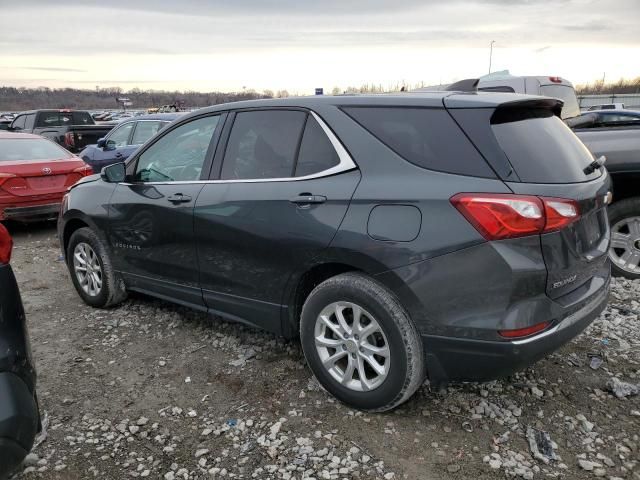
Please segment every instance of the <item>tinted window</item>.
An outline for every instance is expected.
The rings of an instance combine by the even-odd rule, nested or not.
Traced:
[[[112,142],[116,145],[112,145],[116,148],[120,148],[127,145],[130,137],[131,132],[134,126],[134,122],[128,122],[118,127],[109,135],[108,140],[111,146]]]
[[[307,121],[300,148],[295,174],[296,177],[305,176],[324,171],[339,164],[339,159],[338,154],[325,133],[313,116],[309,115]]]
[[[146,182],[186,181],[200,180],[201,173],[212,138],[219,121],[219,116],[212,116],[193,120],[170,131],[155,142],[139,156],[136,168],[135,180]]]
[[[582,182],[597,178],[602,173],[598,170],[588,176],[583,171],[593,160],[591,153],[562,120],[547,110],[526,109],[505,109],[495,111],[491,121],[493,131],[498,142],[510,161],[521,181],[531,183],[563,183]]]
[[[284,178],[293,176],[294,162],[302,130],[306,117],[306,113],[300,111],[274,110],[268,111],[260,111],[240,112],[236,115],[225,153],[222,172],[222,179],[251,179]]]
[[[88,112],[73,112],[72,115],[72,120],[74,125],[93,125],[94,123],[93,119],[92,118]]]
[[[69,152],[50,141],[44,139],[32,138],[26,138],[24,139],[0,139],[0,162],[7,161],[18,161],[58,159],[70,157]]]
[[[25,127],[26,115],[21,115],[17,117],[16,117],[12,124],[12,127],[18,129],[24,129]]]
[[[72,114],[69,112],[62,113],[60,112],[53,111],[51,112],[41,112],[38,116],[37,127],[49,127],[67,125],[72,125]]]
[[[139,145],[144,143],[158,132],[163,126],[166,122],[154,121],[139,121],[135,129],[133,137],[131,143],[133,145]]]
[[[350,107],[343,109],[346,113],[396,153],[415,165],[425,168],[451,173],[484,177],[494,177],[493,173],[487,164],[446,111],[441,109],[386,107]]]
[[[34,128],[35,118],[35,113],[30,114],[26,115],[25,125],[25,129],[30,130],[32,130]]]
[[[640,115],[627,114],[613,113],[601,113],[600,116],[600,122],[605,125],[610,127],[621,126],[636,126],[640,125]]]
[[[562,99],[564,103],[561,114],[561,118],[565,119],[574,117],[580,115],[580,110],[578,100],[575,91],[572,86],[562,85],[542,85],[540,88],[541,95]]]

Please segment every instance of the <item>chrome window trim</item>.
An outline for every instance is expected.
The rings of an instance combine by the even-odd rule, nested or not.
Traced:
[[[300,177],[289,177],[258,179],[199,180],[189,181],[140,182],[140,184],[149,185],[179,185],[202,184],[219,184],[242,183],[256,183],[302,181],[325,177],[340,173],[346,172],[357,168],[357,166],[347,151],[330,128],[326,124],[313,110],[308,111],[319,124],[329,139],[339,157],[339,161],[338,165],[322,171],[313,174]],[[130,183],[122,183],[125,185],[133,185]]]

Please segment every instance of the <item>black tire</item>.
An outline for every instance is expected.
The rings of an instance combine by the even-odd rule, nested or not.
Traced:
[[[612,227],[625,218],[634,217],[640,217],[640,198],[628,198],[612,204],[608,209],[609,222]],[[618,266],[613,260],[612,263],[612,273],[614,276],[623,277],[634,280],[636,279],[640,279],[640,273],[635,273],[627,271]]]
[[[342,402],[360,410],[381,412],[392,409],[409,399],[425,380],[425,366],[422,343],[415,326],[404,309],[396,298],[388,289],[368,276],[357,273],[346,273],[331,278],[318,285],[307,298],[302,309],[300,328],[301,341],[304,353],[310,368],[324,388]],[[382,329],[388,343],[390,354],[390,368],[386,377],[378,387],[368,391],[356,391],[345,386],[336,380],[323,365],[315,344],[315,327],[317,318],[323,309],[335,302],[350,302],[356,304],[371,314]]]
[[[98,308],[109,308],[117,305],[126,299],[127,294],[124,282],[120,276],[114,270],[110,258],[104,245],[94,231],[89,228],[80,228],[73,233],[71,237],[67,248],[66,257],[67,265],[74,285],[79,295],[87,305]],[[89,245],[96,254],[102,273],[102,286],[98,294],[93,297],[84,291],[75,272],[73,256],[76,246],[80,243],[85,243]]]

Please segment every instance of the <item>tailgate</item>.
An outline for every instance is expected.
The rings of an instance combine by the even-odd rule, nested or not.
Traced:
[[[577,208],[578,216],[567,215],[568,223],[561,228],[540,235],[541,248],[548,273],[547,294],[554,300],[581,287],[592,279],[608,277],[608,252],[610,233],[606,210],[610,185],[609,175],[604,168],[589,168],[595,158],[584,145],[559,117],[559,102],[548,99],[505,102],[493,108],[467,109],[450,109],[451,114],[469,135],[483,155],[509,188],[517,194],[568,200]]]
[[[547,293],[551,298],[556,299],[580,287],[593,278],[602,275],[603,271],[608,272],[607,255],[610,239],[610,233],[606,209],[608,192],[610,187],[609,176],[605,174],[600,178],[589,183],[558,185],[529,184],[513,182],[506,183],[515,193],[576,200],[579,208],[580,216],[578,220],[561,230],[541,235],[541,248],[548,273],[547,282]]]

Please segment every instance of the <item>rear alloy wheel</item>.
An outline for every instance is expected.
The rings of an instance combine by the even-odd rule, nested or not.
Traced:
[[[302,310],[300,329],[303,350],[308,363],[319,382],[332,394],[341,401],[356,408],[369,411],[383,411],[391,409],[407,400],[423,382],[425,375],[424,359],[421,340],[414,325],[395,296],[381,284],[369,277],[358,273],[345,273],[331,278],[318,285],[307,298]]]
[[[389,373],[390,365],[390,351],[388,342],[382,329],[374,317],[361,307],[353,303],[347,302],[336,302],[325,307],[316,320],[315,335],[315,344],[318,355],[323,365],[334,379],[350,390],[359,391],[368,391],[376,388],[383,383]]]
[[[621,201],[612,205],[609,209],[609,214],[611,225],[611,243],[609,254],[612,264],[612,268],[614,275],[621,276],[632,279],[640,279],[640,199],[633,198]]]
[[[127,294],[123,280],[113,269],[108,253],[102,242],[93,230],[89,228],[80,228],[72,234],[67,247],[66,258],[69,271],[76,290],[85,303],[94,307],[105,308],[117,305],[125,299]]]

